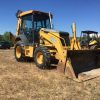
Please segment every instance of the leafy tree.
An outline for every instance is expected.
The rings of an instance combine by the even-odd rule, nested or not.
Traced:
[[[14,44],[12,40],[12,36],[15,36],[10,32],[5,32],[2,37],[1,41],[8,41],[11,45],[12,47]]]
[[[0,35],[0,41],[3,41],[3,37],[4,36]]]
[[[10,41],[10,32],[5,32],[3,36],[3,39],[6,41]]]

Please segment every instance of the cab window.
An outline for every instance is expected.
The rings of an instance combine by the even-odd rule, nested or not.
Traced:
[[[32,15],[28,15],[23,17],[22,18],[22,29],[25,29],[23,30],[30,31],[28,30],[32,29]]]

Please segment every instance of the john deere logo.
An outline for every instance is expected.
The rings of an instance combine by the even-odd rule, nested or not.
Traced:
[[[56,42],[56,39],[53,37],[52,38],[51,36],[50,41],[54,43]]]

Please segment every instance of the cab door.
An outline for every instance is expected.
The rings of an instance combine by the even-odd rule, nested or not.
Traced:
[[[33,43],[34,42],[34,38],[33,34],[34,36],[32,29],[33,31],[33,18],[32,14],[28,14],[30,15],[23,16],[22,19],[22,24],[21,28],[22,34],[24,34],[29,42],[29,43]]]

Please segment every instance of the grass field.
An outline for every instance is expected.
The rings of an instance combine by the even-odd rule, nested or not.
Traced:
[[[57,69],[47,70],[41,70],[37,68],[33,62],[29,63],[30,62],[25,62],[21,63],[17,62],[14,57],[13,49],[11,50],[0,50],[0,100],[100,100],[100,77],[87,81],[82,83],[78,83],[72,80],[68,79],[63,75],[62,75],[55,70]]]

